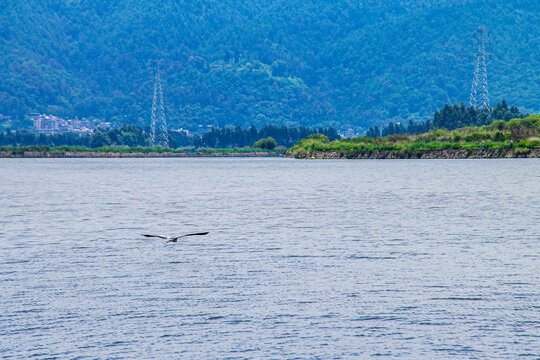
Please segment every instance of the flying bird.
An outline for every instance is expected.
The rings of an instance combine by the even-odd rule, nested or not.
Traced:
[[[159,235],[145,234],[141,234],[142,236],[147,237],[155,237],[168,240],[166,242],[166,243],[173,242],[177,242],[179,238],[181,238],[191,236],[199,236],[206,235],[210,232],[202,232],[198,233],[194,233],[186,234],[174,237],[171,237]]]

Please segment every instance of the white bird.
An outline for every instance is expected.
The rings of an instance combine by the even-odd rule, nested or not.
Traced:
[[[192,233],[178,236],[174,237],[163,236],[161,235],[141,234],[142,236],[149,237],[155,237],[168,240],[166,242],[166,243],[173,242],[177,242],[179,238],[181,238],[191,236],[199,236],[206,235],[210,232],[202,232],[198,233]]]

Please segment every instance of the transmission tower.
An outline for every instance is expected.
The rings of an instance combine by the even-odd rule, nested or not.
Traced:
[[[159,61],[156,65],[154,84],[154,89],[152,109],[151,128],[151,137],[152,145],[157,146],[161,146],[167,148],[169,147],[168,136],[165,114],[163,94]]]
[[[480,27],[474,32],[475,44],[472,45],[476,52],[471,56],[476,59],[476,63],[470,97],[470,105],[475,108],[484,116],[489,116],[491,109],[489,102],[489,97],[487,77],[487,61],[493,57],[488,51],[491,47],[490,39],[490,33],[486,27]]]

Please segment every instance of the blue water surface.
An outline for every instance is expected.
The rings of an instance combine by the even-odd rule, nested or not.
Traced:
[[[540,359],[540,159],[478,160],[380,160],[190,159],[0,159],[0,357],[7,359],[135,359],[367,359]],[[170,235],[209,230],[208,236],[189,237],[176,244],[139,236],[146,232]]]

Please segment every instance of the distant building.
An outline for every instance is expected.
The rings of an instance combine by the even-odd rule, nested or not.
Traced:
[[[31,116],[34,126],[32,130],[36,131],[42,134],[55,134],[60,132],[59,125],[59,118],[49,115],[31,114]]]
[[[113,125],[109,122],[98,122],[97,128],[99,129],[106,130],[110,129],[112,126]]]
[[[188,135],[193,136],[201,136],[206,133],[212,130],[213,129],[213,125],[203,125],[199,124],[198,126],[197,124],[197,129],[194,131],[189,132]]]
[[[361,137],[362,135],[362,133],[360,129],[354,128],[346,128],[344,129],[339,129],[341,130],[337,133],[343,138],[352,138]]]
[[[66,119],[55,116],[36,113],[32,113],[30,116],[33,122],[33,126],[30,130],[43,134],[48,134],[46,135],[70,132],[76,133],[80,135],[89,135],[96,131],[99,128],[104,129],[108,129],[111,127],[111,123],[107,122],[102,122],[95,120],[88,120],[83,118],[82,120],[77,119]]]
[[[186,129],[181,128],[177,128],[179,129],[171,130],[179,133],[184,133],[188,136],[192,136],[193,133]]]

